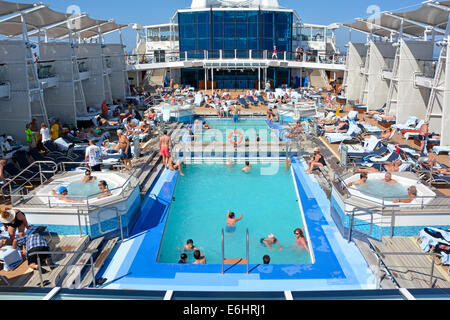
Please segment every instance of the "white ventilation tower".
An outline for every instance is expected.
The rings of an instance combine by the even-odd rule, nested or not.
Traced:
[[[278,0],[193,0],[191,5],[191,9],[201,9],[213,7],[235,7],[237,8],[241,7],[252,8],[256,8],[260,7],[266,9],[272,8],[273,9],[280,8]]]

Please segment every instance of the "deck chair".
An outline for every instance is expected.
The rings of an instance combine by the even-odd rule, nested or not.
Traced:
[[[257,98],[262,104],[267,105],[268,102],[260,95],[257,95]]]
[[[348,157],[353,158],[360,158],[381,155],[388,151],[387,147],[380,140],[373,136],[370,138],[365,140],[363,145],[358,146],[352,145],[347,145],[348,149]],[[338,151],[340,152],[342,147],[342,143]]]
[[[356,124],[352,123],[350,123],[350,125],[349,130],[345,133],[325,133],[325,136],[330,143],[341,143],[345,141],[349,141],[355,139],[360,133],[361,135],[361,130]]]
[[[380,115],[374,115],[374,120],[375,118],[378,122],[385,123],[396,123],[396,120],[387,120],[383,119]]]
[[[434,146],[432,150],[437,154],[440,155],[438,154],[445,153],[450,153],[450,146]]]
[[[25,181],[29,180],[32,182],[40,181],[40,177],[37,175],[36,177],[36,172],[34,172],[30,170],[20,170],[14,165],[15,164],[9,163],[5,165],[3,169],[4,171],[11,179],[16,177],[20,181],[26,182]]]
[[[238,100],[239,104],[243,106],[245,108],[249,108],[249,106],[247,102],[244,98],[239,98]]]
[[[252,104],[255,106],[259,105],[258,104],[258,102],[254,100],[255,99],[251,96],[250,96],[246,98],[248,99],[247,100]]]
[[[403,124],[399,124],[393,125],[393,128],[400,130],[413,129],[417,126],[418,117],[412,116],[408,118],[408,120]]]

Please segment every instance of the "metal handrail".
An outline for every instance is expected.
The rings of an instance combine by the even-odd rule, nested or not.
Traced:
[[[41,287],[44,287],[44,283],[42,275],[42,271],[41,260],[39,255],[43,255],[64,254],[82,254],[86,253],[91,254],[90,259],[91,270],[93,278],[93,284],[95,288],[95,279],[94,264],[93,260],[92,255],[98,252],[98,249],[93,250],[75,251],[44,251],[34,252],[28,255],[31,256],[37,255],[39,276],[41,283],[40,282]],[[62,267],[72,266],[76,266],[79,264],[67,264],[63,265],[59,264],[58,266],[64,266]]]
[[[20,178],[23,178],[22,175],[28,172],[32,172],[30,169],[34,167],[35,165],[39,165],[39,172],[37,172],[31,177],[25,180],[23,184],[18,187],[22,189],[25,185],[30,184],[31,181],[39,175],[40,176],[41,184],[44,182],[43,180],[47,181],[47,179],[43,174],[45,173],[56,174],[58,165],[53,161],[36,161],[31,164],[26,168],[19,173],[14,177],[12,178],[5,184],[1,187],[0,191],[4,196],[4,188],[9,187],[11,196],[13,192],[12,187],[13,183]],[[54,165],[55,170],[42,170],[42,164],[50,165]]]
[[[441,257],[441,254],[435,253],[428,253],[408,252],[382,252],[374,251],[377,253],[378,265],[378,270],[380,270],[381,259],[380,255],[399,255],[403,256],[407,255],[412,256],[410,255],[423,256],[434,256]],[[433,286],[434,271],[435,265],[435,260],[436,259],[432,258],[430,276],[430,288],[434,287]],[[388,269],[387,265],[386,268]]]
[[[246,252],[247,268],[247,272],[245,273],[249,274],[249,231],[247,227],[246,234]]]
[[[222,229],[221,238],[222,254],[222,269],[221,274],[224,274],[224,261],[225,259],[224,254],[225,256],[224,249],[224,229]]]

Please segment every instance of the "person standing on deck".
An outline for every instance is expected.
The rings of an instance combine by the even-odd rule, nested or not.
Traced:
[[[171,148],[173,147],[173,143],[171,139],[168,135],[168,133],[166,129],[163,133],[163,135],[160,139],[159,145],[160,149],[160,153],[163,160],[163,164],[166,169],[167,169],[169,165],[170,149]]]
[[[99,172],[101,171],[101,167],[103,160],[102,152],[100,148],[96,146],[94,140],[90,140],[89,143],[89,147],[86,148],[85,157],[85,162],[88,163],[90,169],[95,172]]]
[[[277,48],[275,45],[273,51],[272,59],[278,60],[277,49]]]
[[[127,166],[129,171],[131,172],[132,166],[131,161],[132,157],[131,146],[129,141],[127,137],[124,135],[122,130],[118,130],[117,133],[119,139],[117,147],[117,151],[121,151],[121,159],[123,162],[125,166]]]
[[[428,154],[426,144],[427,146],[427,142],[429,134],[429,124],[430,123],[426,122],[420,127],[419,135],[419,139],[421,142],[420,153],[423,154],[427,155]]]

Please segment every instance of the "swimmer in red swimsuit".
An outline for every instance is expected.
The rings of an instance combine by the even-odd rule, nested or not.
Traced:
[[[304,227],[301,228],[303,229],[296,229],[294,232],[296,239],[296,241],[299,246],[300,247],[306,249],[309,253],[310,251],[308,247],[307,241],[304,235]]]

